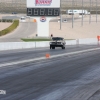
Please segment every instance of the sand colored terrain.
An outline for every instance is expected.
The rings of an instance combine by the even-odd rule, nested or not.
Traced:
[[[86,38],[96,38],[99,34],[100,36],[100,15],[98,15],[97,20],[97,24],[96,21],[96,15],[91,15],[91,23],[89,23],[90,15],[87,15],[83,17],[83,27],[81,23],[82,21],[82,17],[78,15],[73,17],[75,18],[79,18],[74,20],[73,29],[72,26],[72,22],[71,20],[67,22],[66,23],[62,22],[62,26],[60,31],[60,23],[56,22],[50,22],[49,25],[49,34],[50,32],[49,37],[52,33],[53,35],[54,36],[59,36],[63,37],[67,39],[71,39]],[[2,30],[10,26],[12,24],[10,23],[4,23],[0,22],[0,30]],[[71,16],[67,15],[63,15],[64,18],[70,18],[73,16],[69,15]],[[36,31],[35,33],[28,37],[35,37],[37,33]],[[3,14],[2,16],[4,16]]]
[[[0,22],[0,31],[10,26],[12,23]]]
[[[59,36],[63,37],[67,39],[71,39],[86,38],[96,38],[98,34],[99,36],[100,34],[100,16],[98,16],[98,21],[96,24],[96,17],[97,16],[93,15],[91,17],[91,23],[89,23],[89,17],[91,16],[84,16],[83,21],[84,19],[83,25],[83,27],[81,23],[82,19],[82,18],[75,20],[74,19],[73,29],[72,26],[72,21],[69,21],[65,23],[62,23],[62,27],[60,31],[60,23],[56,22],[50,22],[50,34],[53,34],[53,36]]]

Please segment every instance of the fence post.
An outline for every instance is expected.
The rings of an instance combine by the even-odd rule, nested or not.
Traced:
[[[76,39],[76,46],[79,46],[79,39]]]
[[[36,48],[36,40],[35,42],[35,50]]]

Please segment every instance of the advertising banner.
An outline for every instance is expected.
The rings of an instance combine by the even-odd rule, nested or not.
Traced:
[[[60,8],[60,0],[27,0],[27,8]]]

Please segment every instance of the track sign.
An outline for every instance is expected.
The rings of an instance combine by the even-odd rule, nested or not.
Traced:
[[[53,0],[35,0],[36,5],[50,5],[52,1]]]
[[[46,20],[46,17],[42,16],[44,17],[40,17],[40,21],[43,22],[47,21]]]

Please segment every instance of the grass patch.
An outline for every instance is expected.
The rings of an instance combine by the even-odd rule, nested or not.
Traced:
[[[19,24],[19,20],[14,20],[13,24],[7,28],[1,31],[0,32],[0,36],[7,34],[11,32],[15,29],[16,29]]]
[[[26,39],[22,39],[24,38],[20,39],[23,40],[25,42],[35,42],[38,41],[36,42],[43,41],[51,41],[51,38],[38,38]],[[67,40],[76,40],[74,39],[64,39]]]
[[[52,39],[48,38],[34,38],[30,39],[20,39],[26,42],[31,42],[34,41],[32,42],[39,41],[50,41]]]

